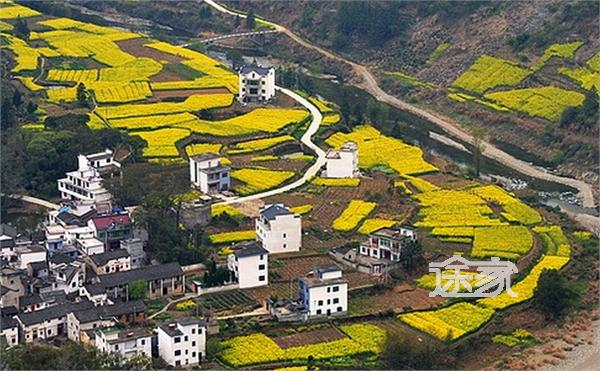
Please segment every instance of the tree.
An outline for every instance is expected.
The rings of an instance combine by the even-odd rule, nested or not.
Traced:
[[[599,108],[598,99],[598,93],[593,86],[586,94],[583,104],[578,107],[571,107],[565,110],[561,116],[560,125],[562,127],[567,127],[582,126],[585,128],[591,128],[598,123],[598,112]]]
[[[551,270],[544,270],[539,277],[537,286],[534,291],[534,304],[547,315],[556,318],[560,317],[566,309],[574,305],[579,301],[581,294],[574,284],[569,283],[563,274],[557,270],[553,269]]]
[[[239,27],[241,23],[241,19],[239,15],[236,15],[234,21],[234,28],[238,28]]]
[[[152,358],[140,353],[137,353],[131,357],[125,362],[124,367],[125,369],[134,370],[153,370],[153,363]]]
[[[15,90],[13,94],[13,99],[12,101],[14,106],[18,108],[22,103],[22,97],[19,91],[17,90]]]
[[[434,365],[434,361],[436,357],[434,350],[429,346],[422,343],[416,342],[414,338],[408,339],[401,337],[395,337],[389,336],[387,340],[381,356],[381,360],[386,369],[398,370],[407,369],[432,369]]]
[[[18,17],[14,27],[14,29],[16,36],[24,40],[28,40],[30,35],[30,30],[26,22],[20,17]]]
[[[255,16],[253,11],[250,11],[247,15],[246,19],[245,28],[249,29],[251,30],[255,28]]]
[[[79,83],[77,86],[77,92],[76,94],[78,102],[82,104],[83,105],[87,105],[89,97],[89,94],[84,83]]]
[[[129,283],[128,286],[129,299],[133,300],[144,299],[146,298],[147,286],[145,281],[143,280],[137,280]]]
[[[473,138],[473,165],[475,169],[476,176],[479,176],[482,163],[482,158],[483,142],[484,136],[485,138],[486,131],[484,127],[479,125],[474,125],[470,131]]]

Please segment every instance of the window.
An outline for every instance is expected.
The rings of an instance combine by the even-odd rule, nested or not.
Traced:
[[[114,349],[117,350],[118,350],[118,345],[114,345]]]
[[[202,333],[202,329],[200,326],[198,329],[198,334],[201,335]]]
[[[184,338],[184,341],[187,342],[188,341],[188,337],[187,334]]]
[[[141,341],[141,345],[145,345],[145,339],[142,339]]]
[[[327,299],[327,304],[330,305],[331,304],[331,300],[329,299]]]
[[[174,352],[174,356],[178,356],[181,355],[181,350],[175,350]]]
[[[340,306],[341,307],[337,307],[337,311],[340,312],[342,311],[342,307]]]
[[[333,300],[333,304],[338,304],[339,302],[339,298],[334,298]]]
[[[339,286],[334,286],[332,290],[334,291],[332,292],[339,292]]]
[[[320,315],[322,313],[321,309],[318,309],[316,312],[317,315]]]
[[[283,233],[283,238],[286,238],[287,236],[287,234],[285,233]]]
[[[175,337],[174,339],[174,343],[179,343],[181,342],[181,338],[179,337]]]
[[[188,355],[188,349],[186,349],[185,352],[186,355]]]
[[[194,341],[192,341],[191,345],[192,347],[196,346],[196,342]]]
[[[327,293],[330,293],[331,289],[330,287],[327,287]]]
[[[260,264],[258,268],[260,270],[264,270],[265,269],[265,265],[264,264]]]
[[[197,329],[193,328],[191,330],[192,335],[193,334],[195,334],[195,330]]]
[[[181,364],[181,363],[179,360],[175,362],[175,366],[180,366]]]
[[[318,302],[318,306],[322,306],[323,304],[323,300],[319,300]]]
[[[287,244],[283,244],[283,248],[286,248],[287,246]]]
[[[264,260],[264,256],[262,253],[260,256],[260,260]]]
[[[192,352],[192,357],[195,358],[196,356],[196,352]]]
[[[265,281],[265,277],[266,276],[262,275],[258,277],[258,280],[261,281]]]

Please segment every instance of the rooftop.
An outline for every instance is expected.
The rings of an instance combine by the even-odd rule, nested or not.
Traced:
[[[220,159],[221,157],[217,154],[210,152],[207,152],[192,156],[192,159],[197,162],[207,161],[209,160]]]
[[[0,224],[0,236],[6,235],[12,238],[16,238],[18,233],[16,227],[13,226],[8,224]]]
[[[244,242],[237,244],[232,248],[234,249],[233,253],[236,257],[241,258],[252,256],[268,254],[268,251],[262,247],[260,243],[256,241],[250,241],[248,242]]]
[[[333,264],[324,264],[322,265],[315,265],[313,268],[314,271],[318,271],[322,273],[333,272],[341,271],[341,270],[337,265]]]
[[[17,247],[15,249],[17,253],[18,254],[37,253],[42,252],[46,252],[46,250],[43,246],[39,245],[31,245],[27,246],[23,246]]]
[[[349,282],[344,279],[340,278],[328,279],[321,279],[317,277],[312,276],[308,277],[303,277],[298,280],[302,282],[308,287],[311,288],[313,287],[326,286],[338,284],[349,284],[347,283]]]
[[[132,328],[128,329],[112,328],[107,328],[105,329],[101,329],[96,331],[96,333],[100,333],[109,334],[117,333],[117,337],[109,340],[108,341],[109,344],[113,344],[151,336],[153,335],[143,328]]]
[[[102,152],[94,153],[86,155],[84,156],[89,160],[98,160],[102,159],[111,158],[113,155],[113,151],[109,149],[106,149],[106,150]]]
[[[262,67],[257,65],[251,65],[247,66],[243,66],[240,70],[240,73],[245,74],[247,74],[251,72],[254,72],[262,76],[266,76],[269,72],[271,68]]]
[[[127,225],[131,224],[131,220],[128,213],[123,213],[121,214],[115,214],[100,216],[92,218],[93,223],[97,229],[107,229],[112,225],[116,225],[118,224],[123,225]]]
[[[272,220],[276,219],[277,216],[283,215],[287,215],[294,214],[283,204],[271,204],[264,206],[260,211],[261,216],[268,220]]]
[[[385,228],[380,229],[372,233],[372,235],[388,237],[389,238],[398,238],[403,237],[401,233],[401,229],[413,231],[415,229],[409,226],[401,226],[399,229]]]
[[[106,265],[109,261],[118,259],[123,258],[129,257],[129,253],[124,249],[117,249],[102,253],[90,255],[89,257],[93,262],[98,267]]]
[[[128,284],[130,282],[138,280],[142,280],[147,281],[174,277],[183,275],[183,272],[179,263],[174,262],[165,264],[144,267],[137,269],[109,274],[99,276],[99,284],[107,288]]]
[[[159,324],[159,328],[161,329],[170,336],[179,336],[184,334],[179,330],[178,325],[183,326],[196,325],[200,325],[204,326],[205,322],[200,319],[192,317],[186,317],[175,320],[167,321]]]
[[[53,254],[50,258],[49,260],[51,264],[56,264],[54,265],[63,264],[67,264],[72,262],[76,260],[75,259],[65,254],[59,253],[57,254]]]
[[[17,317],[23,324],[27,326],[37,324],[46,321],[66,316],[66,314],[70,312],[92,308],[93,304],[88,301],[82,301],[78,303],[67,303],[63,305],[55,305],[44,309],[31,312],[18,314]]]

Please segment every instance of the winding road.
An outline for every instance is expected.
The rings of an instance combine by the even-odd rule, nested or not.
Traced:
[[[278,31],[285,34],[296,42],[305,47],[314,50],[327,57],[350,65],[358,76],[362,76],[362,80],[354,85],[368,92],[379,101],[384,102],[402,110],[412,113],[436,125],[448,134],[466,143],[473,144],[474,140],[473,136],[460,127],[457,123],[447,117],[432,113],[402,100],[387,93],[379,86],[377,80],[371,71],[366,67],[351,61],[307,41],[283,26],[261,19],[265,23],[272,26]],[[579,191],[584,207],[594,207],[595,203],[591,186],[583,181],[553,174],[544,169],[525,162],[495,147],[488,142],[482,141],[482,155],[496,161],[509,168],[528,176],[573,187]],[[203,1],[219,12],[244,18],[246,15],[230,10],[212,0]]]
[[[301,186],[317,174],[319,170],[325,163],[325,152],[312,141],[312,137],[317,131],[322,121],[322,115],[316,106],[311,103],[306,99],[291,90],[277,86],[276,89],[287,95],[309,110],[312,116],[312,120],[308,128],[301,138],[300,141],[309,148],[316,153],[317,157],[316,161],[306,171],[301,178],[291,183],[278,188],[263,192],[243,197],[235,197],[227,198],[216,204],[226,204],[239,203],[247,201],[260,199],[290,191]]]

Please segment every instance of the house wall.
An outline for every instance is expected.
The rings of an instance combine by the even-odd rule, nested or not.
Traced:
[[[109,260],[106,265],[96,267],[95,271],[98,275],[113,273],[121,271],[127,271],[131,269],[131,260],[129,256],[124,257],[117,259]]]
[[[206,350],[206,328],[198,325],[192,325],[184,326],[178,325],[179,329],[184,335],[176,337],[171,337],[159,327],[158,330],[158,340],[159,356],[168,364],[174,367],[178,366],[195,365],[200,363],[205,356]],[[175,338],[179,338],[179,342],[175,343]]]
[[[126,360],[137,354],[143,354],[149,357],[152,357],[151,342],[151,335],[125,340],[119,342],[111,345],[108,340],[112,338],[97,333],[95,343],[97,348],[105,352],[119,352]]]
[[[27,253],[19,254],[19,268],[22,269],[26,270],[29,263],[40,262],[46,261],[47,254],[45,250],[40,252],[31,252]]]
[[[67,333],[67,317],[63,315],[63,317],[51,319],[47,321],[40,323],[27,326],[22,325],[23,339],[26,343],[31,343],[35,341],[42,340],[55,337],[55,336]]]
[[[254,72],[251,72],[247,74],[239,74],[239,88],[238,97],[241,101],[250,100],[267,101],[272,99],[275,95],[275,74],[274,69],[270,69],[269,73],[265,76],[261,76]],[[251,86],[245,81],[258,79],[259,83],[257,86]],[[251,94],[249,89],[256,87],[258,90],[256,94]]]
[[[3,330],[0,332],[0,336],[3,336],[6,340],[7,346],[9,347],[17,345],[19,342],[19,330],[18,326],[16,326],[12,328],[7,328]]]
[[[263,247],[271,253],[296,252],[300,250],[301,244],[301,217],[298,215],[291,214],[287,215],[281,215],[265,224],[260,218],[256,218],[256,230],[257,240],[262,242]]]
[[[347,283],[338,283],[336,284],[312,287],[304,287],[302,295],[305,307],[309,310],[310,316],[328,315],[328,309],[330,314],[342,313],[347,311]],[[338,291],[334,291],[337,286]],[[334,300],[337,299],[337,304]]]
[[[247,288],[268,285],[268,254],[255,255],[236,259],[236,255],[232,254],[228,258],[228,265],[230,270],[234,272],[234,274],[237,279],[239,284],[239,288]]]

